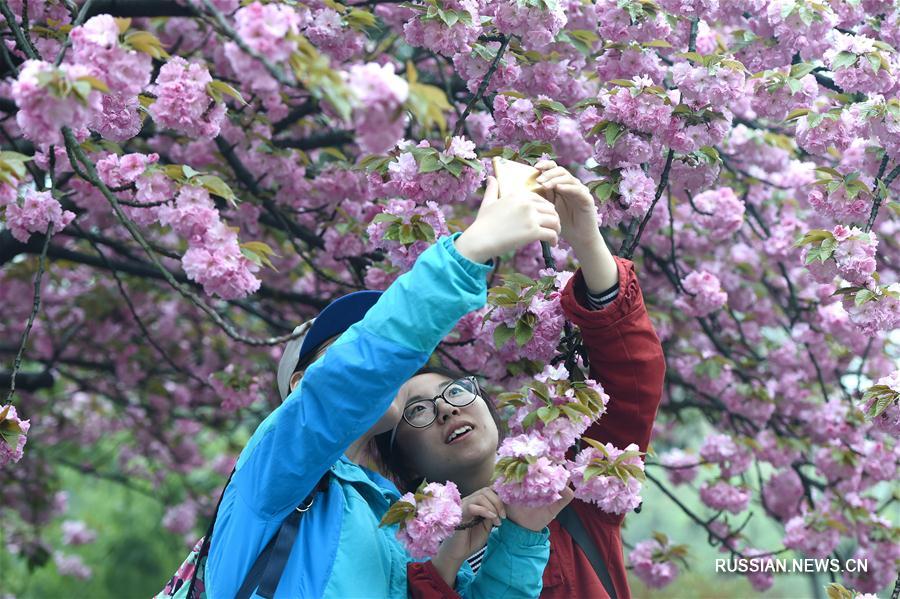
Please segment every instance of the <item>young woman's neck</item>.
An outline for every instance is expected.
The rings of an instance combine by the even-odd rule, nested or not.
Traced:
[[[476,467],[467,468],[464,472],[454,478],[460,493],[463,497],[467,496],[484,487],[490,486],[494,467],[494,456],[492,455],[490,459],[486,460]]]
[[[371,447],[374,436],[367,434],[360,438],[352,444],[345,450],[344,455],[352,462],[358,465],[367,466],[371,455]]]

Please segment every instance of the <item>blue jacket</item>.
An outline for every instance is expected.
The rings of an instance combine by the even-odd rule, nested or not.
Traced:
[[[486,276],[491,266],[472,262],[458,253],[453,243],[457,235],[441,238],[420,256],[412,269],[398,278],[359,323],[352,325],[306,372],[300,385],[260,424],[240,456],[231,482],[226,489],[217,516],[205,572],[207,596],[213,599],[233,597],[254,561],[287,516],[308,495],[326,471],[331,470],[329,485],[302,519],[298,534],[275,597],[407,597],[406,567],[412,559],[396,538],[396,527],[379,528],[379,519],[400,494],[390,481],[349,461],[342,453],[377,422],[390,405],[401,385],[415,374],[463,315],[486,304]],[[541,576],[549,555],[549,532],[532,532],[506,520],[490,537],[484,562],[476,576],[465,563],[457,578],[457,590],[466,597],[537,597],[541,590]]]

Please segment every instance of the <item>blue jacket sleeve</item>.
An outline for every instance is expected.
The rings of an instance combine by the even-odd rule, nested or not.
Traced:
[[[258,427],[239,459],[232,483],[244,502],[263,519],[280,519],[302,501],[326,471],[352,443],[376,423],[390,405],[400,386],[422,366],[439,343],[465,314],[484,305],[487,297],[486,280],[491,265],[475,263],[459,254],[453,243],[458,234],[443,237],[421,254],[411,270],[398,278],[384,293],[361,321],[354,324],[331,345],[324,355],[307,369],[301,383],[275,411]]]
[[[495,598],[500,599],[525,598],[538,598],[542,590],[542,577],[550,554],[549,528],[545,528],[539,532],[526,529],[507,519],[490,534],[481,567],[473,577],[470,569],[465,568],[467,575],[461,570],[457,579],[456,590],[465,599]]]

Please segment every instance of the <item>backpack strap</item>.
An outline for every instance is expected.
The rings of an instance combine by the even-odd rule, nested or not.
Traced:
[[[611,599],[617,599],[615,589],[607,566],[596,544],[587,532],[581,519],[576,510],[569,504],[559,512],[556,519],[569,534],[588,559],[604,588]]]
[[[285,568],[298,533],[300,521],[304,513],[310,509],[318,492],[326,490],[328,485],[328,471],[304,501],[287,516],[276,533],[256,559],[236,595],[236,599],[249,599],[255,592],[260,596],[268,599],[272,599]]]
[[[199,590],[195,588],[198,575],[202,567],[205,567],[205,559],[209,552],[211,539],[217,514],[223,498],[225,490],[230,482],[237,468],[233,468],[223,488],[219,498],[212,518],[203,539],[203,542],[197,556],[197,562],[191,577],[190,583],[186,597],[186,599],[200,599],[200,594]]]

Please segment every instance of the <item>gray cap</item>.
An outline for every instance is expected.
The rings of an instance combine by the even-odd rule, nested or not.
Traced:
[[[314,318],[296,327],[293,332],[303,334],[290,341],[286,346],[278,367],[277,380],[282,401],[290,394],[290,379],[300,360],[330,339],[339,335],[355,323],[363,319],[368,310],[377,302],[383,292],[374,290],[361,290],[347,294],[332,301]]]
[[[286,343],[284,351],[278,365],[277,376],[277,384],[281,399],[284,400],[290,392],[290,379],[300,359],[300,350],[308,332],[315,320],[315,318],[302,323],[295,328],[293,333],[304,333]]]

